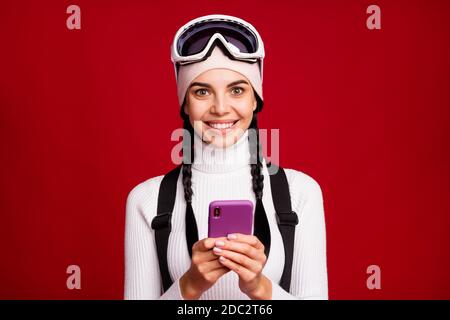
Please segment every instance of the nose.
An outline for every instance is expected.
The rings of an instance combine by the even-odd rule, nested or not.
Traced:
[[[229,103],[224,95],[216,95],[212,105],[210,109],[211,114],[212,113],[220,116],[225,115],[230,112],[231,107]]]

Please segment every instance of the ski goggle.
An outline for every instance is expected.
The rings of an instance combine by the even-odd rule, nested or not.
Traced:
[[[252,62],[261,61],[264,57],[264,46],[261,37],[253,26],[244,20],[235,17],[224,15],[209,15],[192,20],[179,29],[174,38],[171,48],[171,59],[174,64],[182,65],[197,62],[205,59],[208,52],[216,41],[220,41],[223,45],[234,58],[238,60]]]

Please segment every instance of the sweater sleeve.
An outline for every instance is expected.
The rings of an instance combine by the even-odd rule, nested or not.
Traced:
[[[124,300],[183,300],[179,285],[179,279],[177,279],[165,293],[161,295],[162,289],[162,283],[159,269],[159,265],[154,236],[154,232],[151,226],[151,221],[148,221],[143,213],[143,207],[151,198],[149,187],[153,185],[155,181],[146,181],[137,186],[129,193],[126,204],[125,239],[125,267]]]
[[[291,281],[290,292],[286,292],[280,285],[272,281],[272,300],[290,300],[294,299],[313,300],[324,300],[328,299],[328,286],[326,252],[326,236],[324,210],[322,192],[320,186],[314,179],[303,173],[294,170],[290,170],[291,179],[290,186],[293,203],[293,209],[299,216],[299,223],[296,227]]]

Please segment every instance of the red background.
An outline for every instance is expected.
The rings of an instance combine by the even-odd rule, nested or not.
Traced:
[[[178,113],[175,80],[169,54],[169,46],[177,29],[193,17],[214,13],[236,15],[252,23],[264,38],[266,49],[264,80],[265,108],[260,117],[260,128],[280,128],[280,165],[303,171],[319,181],[324,195],[327,232],[329,295],[331,299],[450,299],[449,168],[450,1],[253,1],[9,1],[0,4],[0,131],[1,154],[0,299],[119,299],[123,298],[125,201],[129,192],[137,183],[170,170],[171,131],[182,125]],[[368,290],[366,286],[366,267],[372,264],[381,266],[381,290]],[[81,6],[81,30],[67,30],[66,9],[71,3]],[[81,266],[81,290],[67,290],[66,269],[71,263]],[[381,30],[367,30],[366,9],[372,3],[381,7]]]

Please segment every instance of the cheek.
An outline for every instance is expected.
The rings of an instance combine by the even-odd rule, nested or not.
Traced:
[[[193,99],[192,98],[187,109],[191,121],[197,120],[201,120],[202,116],[207,112],[209,108],[209,104],[206,102]]]
[[[252,102],[246,101],[236,106],[235,110],[236,110],[245,123],[250,123],[252,118],[253,114]]]

